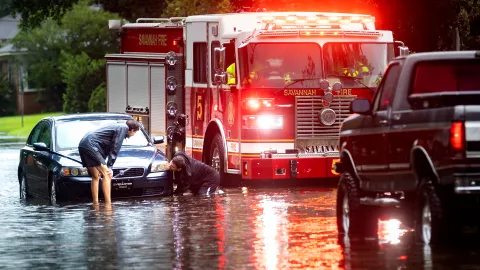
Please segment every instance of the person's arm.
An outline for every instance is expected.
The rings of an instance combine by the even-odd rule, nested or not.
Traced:
[[[128,127],[119,127],[115,130],[115,134],[113,140],[113,145],[111,149],[112,149],[107,159],[107,165],[108,167],[112,167],[115,162],[124,140],[126,137],[128,131]]]

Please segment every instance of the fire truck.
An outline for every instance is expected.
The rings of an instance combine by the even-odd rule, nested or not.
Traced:
[[[228,14],[199,15],[179,18],[142,18],[133,23],[109,22],[110,28],[117,30],[120,37],[120,54],[107,54],[107,112],[128,112],[142,122],[147,131],[154,135],[163,135],[169,138],[162,146],[170,157],[174,151],[183,150],[195,158],[213,166],[220,172],[222,185],[241,180],[288,180],[319,179],[338,177],[333,167],[339,156],[339,126],[349,114],[349,104],[356,97],[372,97],[389,61],[396,56],[408,53],[408,48],[393,39],[392,31],[376,30],[374,17],[369,15],[319,12],[245,12]]]

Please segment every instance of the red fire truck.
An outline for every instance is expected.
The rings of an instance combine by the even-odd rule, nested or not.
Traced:
[[[179,123],[185,126],[176,142],[167,141],[163,146],[169,155],[176,150],[184,150],[195,158],[213,166],[220,171],[222,184],[232,179],[254,180],[303,179],[317,179],[337,177],[332,165],[338,160],[338,143],[339,125],[349,114],[349,104],[356,96],[372,97],[388,62],[395,57],[395,42],[391,31],[380,31],[375,28],[375,18],[368,15],[315,12],[248,12],[244,13],[190,16],[185,18],[138,19],[135,23],[122,24],[118,21],[109,21],[110,29],[117,29],[121,40],[120,54],[107,54],[107,89],[108,111],[129,113],[137,117],[151,134],[170,137]],[[409,50],[399,41],[399,54],[403,54]],[[188,117],[182,119],[178,121],[179,115]]]

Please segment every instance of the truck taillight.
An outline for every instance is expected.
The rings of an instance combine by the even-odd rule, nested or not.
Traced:
[[[464,139],[465,137],[464,126],[463,122],[454,122],[450,127],[450,145],[452,150],[455,151],[460,151],[464,149]]]

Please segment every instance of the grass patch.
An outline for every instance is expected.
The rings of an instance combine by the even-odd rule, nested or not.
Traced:
[[[24,124],[22,128],[21,116],[16,116],[0,117],[0,133],[7,133],[7,135],[14,136],[24,137],[28,136],[33,128],[39,121],[45,117],[59,115],[64,114],[61,112],[52,112],[48,113],[27,115],[24,116]]]

